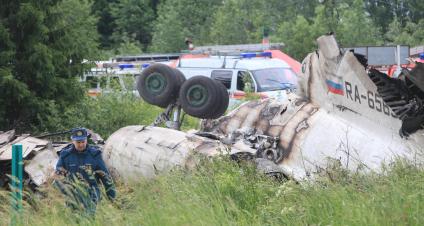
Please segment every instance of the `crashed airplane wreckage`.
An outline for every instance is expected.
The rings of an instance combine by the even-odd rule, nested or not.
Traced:
[[[163,107],[168,106],[166,110],[152,126],[130,126],[122,128],[110,136],[105,145],[104,158],[112,173],[126,180],[136,180],[140,177],[153,177],[156,173],[169,170],[175,166],[190,166],[196,163],[194,155],[213,156],[228,152],[234,159],[247,158],[256,162],[259,169],[269,174],[280,174],[298,180],[304,180],[325,170],[330,160],[337,160],[342,167],[352,170],[378,171],[382,165],[389,163],[398,157],[412,159],[416,157],[415,153],[424,146],[424,81],[423,64],[418,63],[416,68],[409,72],[405,70],[399,79],[389,78],[384,74],[374,70],[366,71],[366,59],[351,52],[341,52],[333,35],[326,35],[317,39],[318,50],[308,55],[303,61],[298,93],[288,93],[288,100],[280,101],[269,99],[259,100],[245,103],[225,116],[216,119],[221,111],[219,103],[210,93],[218,97],[223,96],[214,85],[213,81],[207,78],[192,77],[186,81],[172,74],[171,68],[167,74],[153,68],[143,73],[138,80],[138,87],[140,94],[147,102]],[[170,93],[167,104],[158,104],[151,101],[151,95],[145,95],[148,82],[158,80],[170,82],[175,79],[175,91],[182,84],[181,89]],[[181,108],[188,114],[207,119],[203,121],[200,131],[195,133],[187,133],[166,128],[155,127],[158,123],[168,121],[168,127],[178,128]]]
[[[140,95],[147,102],[166,109],[151,126],[130,126],[122,128],[109,137],[104,147],[103,157],[112,174],[124,181],[136,180],[142,177],[150,178],[161,172],[165,172],[176,166],[191,167],[196,164],[198,155],[213,156],[228,154],[235,160],[246,159],[254,161],[259,169],[268,175],[289,177],[298,180],[308,179],[325,170],[330,160],[336,160],[343,167],[352,170],[378,171],[383,164],[389,163],[398,157],[414,160],[417,152],[422,154],[424,143],[424,65],[419,63],[412,71],[403,71],[399,78],[391,78],[373,69],[366,71],[366,60],[351,52],[341,52],[334,37],[329,35],[318,38],[318,50],[308,55],[302,63],[302,73],[299,79],[299,89],[297,94],[289,93],[287,99],[283,101],[268,99],[247,102],[225,116],[221,117],[228,105],[228,95],[222,84],[205,77],[196,76],[187,80],[179,71],[160,64],[153,65],[144,70],[137,83]],[[16,136],[14,131],[0,133],[0,187],[6,187],[9,179],[6,174],[10,174],[11,144],[23,143],[25,185],[38,186],[47,181],[53,170],[58,158],[57,154],[67,143],[54,143],[27,135]],[[204,119],[200,131],[193,133],[185,133],[178,130],[184,117],[181,110],[190,115]],[[94,143],[101,142],[101,138],[94,134]],[[168,128],[155,127],[164,122]]]

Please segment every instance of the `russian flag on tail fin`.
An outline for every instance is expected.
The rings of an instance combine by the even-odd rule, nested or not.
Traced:
[[[342,84],[332,81],[327,79],[326,82],[328,89],[329,92],[340,95],[344,95],[344,92]]]

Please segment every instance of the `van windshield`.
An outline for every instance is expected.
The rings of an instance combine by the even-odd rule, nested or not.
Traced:
[[[295,89],[297,86],[297,77],[291,68],[270,68],[266,69],[255,70],[251,71],[256,82],[258,87],[258,92],[272,91],[276,90]]]

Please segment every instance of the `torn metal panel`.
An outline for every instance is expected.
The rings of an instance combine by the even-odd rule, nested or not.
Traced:
[[[24,134],[14,139],[15,135],[13,130],[6,133],[8,134],[2,138],[7,137],[5,140],[8,141],[0,149],[0,187],[5,187],[10,179],[6,175],[11,174],[10,170],[11,170],[12,149],[12,145],[17,143],[22,144],[23,150],[23,157],[24,159],[25,169],[27,164],[35,164],[39,161],[43,161],[45,160],[37,155],[47,148],[48,141],[35,138],[28,135],[30,134]],[[37,179],[34,184],[37,184],[41,180]],[[37,161],[34,161],[33,156],[37,157]],[[26,173],[32,174],[32,169]],[[25,181],[27,178],[25,174]]]
[[[4,146],[0,149],[0,161],[9,160],[13,159],[12,158],[12,145],[17,143],[22,144],[23,150],[23,158],[25,158],[33,151],[38,151],[45,147],[48,143],[48,141],[39,139],[32,137],[27,136],[29,137],[20,137],[11,143],[8,144]]]
[[[197,162],[193,156],[194,153],[206,156],[214,156],[229,152],[227,146],[218,141],[193,134],[187,134],[183,132],[164,128],[147,126],[141,131],[139,126],[129,126],[120,129],[111,135],[106,142],[104,150],[103,157],[109,169],[114,177],[120,177],[125,181],[137,180],[140,176],[151,178],[160,173],[166,172],[176,166],[191,167]]]
[[[0,134],[0,138],[6,141],[3,146],[0,146],[0,187],[7,187],[9,180],[8,176],[11,172],[12,145],[17,144],[22,144],[23,148],[24,168],[25,172],[24,176],[24,180],[29,181],[29,183],[39,186],[46,182],[51,176],[58,159],[58,154],[56,154],[70,143],[65,142],[56,142],[52,143],[46,140],[33,137],[28,134],[23,134],[14,139],[15,135],[13,130]],[[99,141],[102,139],[96,139]]]
[[[170,167],[181,164],[190,151],[187,147],[179,149],[179,145],[183,145],[186,135],[185,133],[178,131],[155,127],[144,127],[141,129],[142,126],[130,126],[122,128],[111,135],[108,139],[104,150],[103,157],[112,174],[116,176],[121,174],[121,172],[125,172],[125,178],[128,180],[136,179],[139,174],[149,178],[154,176],[158,172],[162,172],[170,169]],[[165,143],[172,140],[174,145],[166,145]],[[127,139],[122,139],[124,137]]]
[[[58,156],[54,150],[50,149],[45,149],[41,151],[35,156],[35,157],[31,159],[28,164],[25,165],[25,172],[27,172],[32,181],[38,186],[42,185],[44,183],[51,177],[54,172],[54,169],[56,164],[58,160]]]
[[[9,130],[9,131],[2,133],[0,133],[0,147],[1,147],[6,144],[10,142],[15,136],[15,130]]]

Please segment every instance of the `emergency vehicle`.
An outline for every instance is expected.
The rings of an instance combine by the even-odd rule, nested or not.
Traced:
[[[245,53],[220,55],[215,55],[198,58],[192,56],[182,56],[176,64],[176,69],[182,72],[187,79],[196,76],[205,76],[223,83],[229,92],[232,99],[239,99],[245,97],[247,92],[258,93],[261,98],[265,98],[270,97],[280,99],[285,99],[288,91],[292,91],[296,89],[297,85],[297,75],[289,64],[279,59],[273,58],[272,52],[249,52]]]

